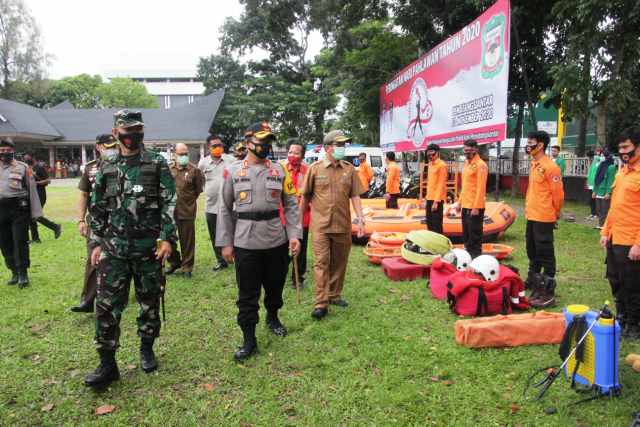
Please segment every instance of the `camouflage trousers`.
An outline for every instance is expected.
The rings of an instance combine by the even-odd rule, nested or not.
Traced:
[[[161,265],[153,256],[127,259],[116,258],[103,253],[98,266],[96,308],[96,331],[95,340],[97,349],[114,350],[119,347],[120,325],[122,314],[128,303],[130,282],[133,278],[136,299],[140,307],[137,319],[138,335],[143,338],[154,338],[158,336],[161,328],[161,321],[159,312],[160,306],[161,286],[164,279]]]

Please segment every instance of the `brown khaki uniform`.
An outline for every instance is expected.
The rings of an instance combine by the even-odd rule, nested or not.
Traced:
[[[302,194],[311,204],[311,219],[310,228],[315,261],[314,269],[315,275],[316,295],[315,308],[326,308],[330,301],[340,300],[341,296],[351,244],[351,215],[349,203],[351,198],[358,196],[365,191],[360,180],[356,169],[349,163],[345,161],[338,161],[335,165],[328,160],[322,160],[311,165],[305,178]]]
[[[177,197],[176,206],[174,212],[174,218],[176,222],[182,255],[177,250],[173,251],[168,261],[173,267],[181,266],[182,272],[190,272],[193,270],[195,255],[195,222],[197,210],[197,200],[200,194],[203,192],[205,179],[201,170],[197,168],[194,164],[190,163],[183,167],[178,165],[174,162],[170,167],[171,173],[175,180]]]

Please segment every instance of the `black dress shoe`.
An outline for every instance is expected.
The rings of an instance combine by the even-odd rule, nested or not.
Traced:
[[[164,272],[166,275],[170,275],[174,273],[176,270],[180,268],[180,266],[179,265],[175,266],[174,265],[170,265],[165,268]]]
[[[344,308],[348,307],[348,303],[343,299],[342,300],[341,298],[336,300],[330,301],[330,304],[338,306]]]
[[[328,310],[325,308],[317,308],[312,311],[311,316],[317,320],[321,320],[323,318],[328,314]]]
[[[253,355],[257,350],[257,344],[254,340],[253,342],[245,342],[242,346],[238,348],[234,355],[234,359],[239,362],[243,361],[247,359]]]
[[[219,263],[215,265],[214,265],[212,269],[213,272],[217,272],[222,270],[228,267],[228,264],[225,264]]]
[[[18,276],[17,271],[12,271],[12,276],[10,280],[8,282],[7,280],[7,285],[11,285],[10,286],[18,284]]]
[[[274,335],[278,336],[283,337],[287,336],[288,332],[285,326],[280,322],[278,318],[274,318],[276,319],[271,319],[266,322],[268,327]]]
[[[57,239],[61,236],[61,225],[56,225],[54,231],[54,238]]]
[[[22,271],[18,271],[18,287],[21,289],[25,288],[29,286],[29,281],[28,274],[26,270],[20,270]]]
[[[94,303],[92,302],[90,303],[83,303],[77,306],[75,306],[70,309],[72,312],[85,313],[93,313],[94,311]]]

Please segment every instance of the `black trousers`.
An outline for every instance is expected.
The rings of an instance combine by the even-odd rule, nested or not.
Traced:
[[[628,256],[631,247],[622,245],[612,245],[610,244],[607,249],[606,264],[606,276],[609,281],[616,306],[617,316],[621,318],[623,323],[630,325],[640,326],[640,261],[631,261]]]
[[[217,214],[206,213],[206,219],[209,235],[212,245],[217,261],[220,265],[226,266],[227,264],[222,255],[222,248],[216,247],[215,242],[216,230]]]
[[[391,209],[397,209],[398,207],[398,202],[399,194],[389,194],[389,200],[387,200],[386,204],[386,208]]]
[[[260,250],[252,250],[235,247],[236,278],[238,287],[238,296],[237,303],[238,311],[237,322],[241,327],[258,324],[259,318],[259,304],[261,289],[265,288],[264,305],[268,313],[276,313],[283,305],[283,290],[287,274],[289,261],[288,243],[275,248]]]
[[[527,254],[529,261],[529,273],[541,273],[544,269],[544,274],[550,277],[555,277],[556,271],[556,262],[554,248],[554,223],[541,222],[528,220],[526,227],[526,244]]]
[[[303,236],[301,242],[300,254],[298,256],[298,276],[299,283],[303,283],[307,269],[307,249],[308,243],[309,229],[308,227],[303,229]],[[294,274],[295,276],[295,270],[293,264],[293,259],[291,256],[291,272],[292,282],[295,287]]]
[[[426,207],[426,218],[427,226],[428,230],[441,234],[443,234],[443,214],[444,202],[440,200],[436,211],[432,211],[432,207],[434,202],[433,200],[427,200]]]
[[[597,215],[596,204],[596,200],[592,197],[593,191],[594,190],[588,190],[589,192],[589,197],[590,213],[592,216],[596,216]]]
[[[0,248],[5,261],[6,267],[12,271],[25,270],[30,267],[29,249],[28,240],[28,229],[30,221],[30,207],[27,199],[13,198],[8,199],[0,199]]]
[[[463,240],[465,248],[473,259],[482,254],[482,241],[483,235],[484,209],[479,209],[479,214],[475,216],[471,216],[471,209],[462,208],[462,215]]]

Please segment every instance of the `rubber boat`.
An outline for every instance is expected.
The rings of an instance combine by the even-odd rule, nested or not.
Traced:
[[[385,209],[385,199],[362,199],[363,213],[365,220],[365,234],[367,238],[375,232],[407,233],[414,230],[422,230],[427,229],[424,205],[415,199],[399,199],[399,209]],[[487,202],[484,215],[483,242],[492,242],[502,237],[504,233],[513,223],[517,216],[515,210],[504,202]],[[459,242],[462,237],[462,222],[460,213],[448,213],[448,205],[445,205],[444,212],[447,213],[444,218],[443,226],[445,235],[455,242]],[[352,235],[357,236],[357,224],[353,223],[352,228]],[[352,212],[352,217],[356,216]]]

